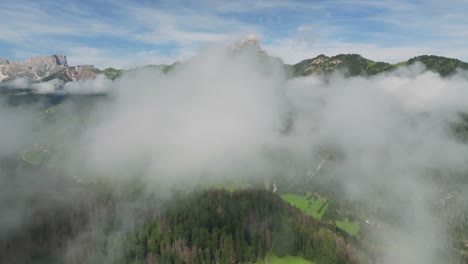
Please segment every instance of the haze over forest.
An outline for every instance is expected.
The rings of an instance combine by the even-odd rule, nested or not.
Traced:
[[[188,56],[127,65],[89,62],[71,56],[79,65],[70,64],[69,57],[43,48],[43,53],[23,58],[0,52],[0,93],[0,263],[384,263],[468,263],[468,64],[460,57],[426,53],[424,48],[403,58],[371,59],[343,48],[338,52],[302,57],[294,62],[281,56],[279,46],[270,50],[273,32],[269,25],[259,35],[267,35],[265,46],[262,38],[252,33],[240,35],[228,30],[225,37],[217,39],[218,33],[194,34],[202,42]],[[189,6],[177,13],[163,3],[141,3],[136,6],[119,2],[108,9],[137,12],[164,22],[192,13]],[[68,6],[71,20],[78,21],[81,7],[82,15],[104,27],[118,15],[104,13],[101,18],[89,11],[90,3]],[[216,4],[220,10],[196,5],[191,8],[205,10],[210,21],[222,14],[233,12],[230,24],[249,23],[233,10],[242,5]],[[263,1],[256,1],[256,12],[286,7],[279,24],[297,7],[311,8],[312,4],[298,1],[278,1],[266,7]],[[362,1],[345,3],[359,9],[354,16],[374,8],[395,11],[385,2],[378,6]],[[24,21],[30,22],[47,15],[33,3],[12,4],[19,9],[30,5],[34,11]],[[97,26],[90,33],[90,40],[75,36],[79,44],[102,45],[93,34],[102,30]],[[18,19],[13,21],[25,42],[30,38]],[[165,32],[187,27],[179,21]],[[332,8],[332,2],[325,1],[316,8]],[[0,12],[9,15],[17,14],[14,8],[8,8]],[[83,33],[66,22],[63,28],[76,29],[74,35]],[[62,43],[64,48],[74,38],[68,35]],[[401,4],[401,10],[411,10],[413,4]],[[203,20],[197,16],[197,26],[203,28]],[[163,53],[165,44],[155,44]],[[351,15],[331,12],[338,17]],[[158,10],[168,9],[167,16]],[[115,43],[108,48],[115,51]]]

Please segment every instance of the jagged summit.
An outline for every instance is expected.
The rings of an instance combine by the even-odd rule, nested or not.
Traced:
[[[54,55],[40,56],[31,58],[23,62],[10,62],[5,59],[0,59],[0,81],[8,81],[17,78],[26,78],[35,81],[49,81],[55,79],[59,79],[66,82],[70,81],[87,80],[95,78],[99,74],[103,74],[110,79],[114,79],[122,73],[120,71],[110,68],[104,70],[100,70],[91,65],[87,65],[69,66],[65,55],[59,54],[52,54]]]
[[[246,40],[241,44],[245,46],[255,47],[259,46],[259,37],[252,33],[246,36]]]
[[[246,36],[245,40],[234,44],[232,48],[232,49],[236,51],[243,50],[253,50],[253,51],[265,56],[269,55],[262,49],[260,45],[260,41],[257,35],[251,33]]]
[[[40,56],[29,59],[24,62],[19,62],[19,64],[28,64],[32,65],[37,64],[59,65],[68,66],[67,59],[65,55],[59,54],[58,55],[52,54],[54,55],[44,56]],[[12,62],[15,63],[17,62]]]
[[[5,59],[0,59],[0,81],[5,80],[16,78],[20,77],[29,78],[33,80],[40,80],[62,70],[68,66],[66,56],[60,54],[57,55],[53,55],[45,56],[40,56],[29,59],[23,62],[15,62],[17,61],[10,62]]]

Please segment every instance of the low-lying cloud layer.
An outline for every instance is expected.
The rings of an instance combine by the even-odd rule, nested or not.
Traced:
[[[102,122],[85,133],[87,155],[91,166],[107,169],[112,168],[120,171],[136,160],[148,159],[148,173],[162,178],[167,177],[172,178],[176,175],[188,179],[203,172],[221,174],[236,172],[242,173],[242,169],[265,166],[259,164],[263,147],[268,144],[274,144],[280,129],[281,90],[285,82],[279,65],[271,66],[260,61],[252,61],[242,56],[238,57],[227,54],[222,51],[216,51],[189,62],[167,75],[150,72],[138,72],[115,83],[115,100],[102,111],[99,118]],[[268,75],[259,71],[269,71]],[[279,77],[267,78],[275,75]]]
[[[437,263],[441,260],[437,250],[446,247],[447,227],[442,218],[434,214],[432,206],[445,193],[434,184],[433,177],[436,173],[448,178],[468,172],[468,150],[466,145],[455,139],[449,125],[459,120],[459,113],[468,111],[468,75],[465,71],[445,79],[417,65],[368,78],[360,77],[346,78],[339,74],[328,77],[310,77],[289,79],[282,66],[250,53],[231,54],[219,48],[201,54],[167,74],[143,69],[126,75],[115,81],[99,79],[78,83],[67,83],[60,89],[73,93],[91,93],[108,91],[111,99],[101,103],[81,134],[69,141],[77,144],[70,163],[77,162],[86,170],[110,177],[134,177],[136,171],[145,175],[153,185],[165,185],[183,182],[195,182],[203,175],[225,178],[236,176],[250,176],[259,179],[270,177],[296,177],[303,179],[324,160],[332,159],[319,173],[344,185],[345,198],[356,203],[386,207],[401,220],[399,227],[389,226],[383,229],[381,238],[389,245],[403,245],[389,248],[379,259],[381,263]],[[55,83],[34,84],[38,93],[55,89]],[[286,168],[295,166],[294,174]],[[271,158],[284,155],[285,159]]]
[[[0,83],[0,87],[6,87],[10,89],[14,89],[23,90],[27,89],[34,93],[39,94],[100,94],[108,92],[112,85],[112,81],[103,75],[97,75],[96,78],[88,80],[82,80],[71,82],[65,82],[59,79],[53,79],[49,81],[43,82],[34,82],[27,78],[18,78],[8,81]]]

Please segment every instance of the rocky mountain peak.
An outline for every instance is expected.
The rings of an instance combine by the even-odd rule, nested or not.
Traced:
[[[5,59],[1,58],[0,59],[0,65],[8,65],[9,63],[9,61]]]
[[[259,37],[252,33],[247,35],[245,40],[241,42],[237,43],[233,45],[233,50],[243,50],[247,49],[252,50],[262,55],[268,56],[266,52],[265,51],[261,49],[260,44]]]
[[[256,47],[260,48],[259,43],[259,38],[254,34],[249,34],[246,36],[246,40],[242,43],[242,46],[255,47]]]
[[[314,64],[320,64],[325,62],[328,58],[328,57],[322,54],[318,55],[317,57],[313,58],[311,63]]]
[[[23,62],[10,62],[4,59],[0,59],[0,65],[2,65],[0,75],[0,81],[12,79],[17,78],[28,78],[34,80],[40,80],[51,75],[60,71],[68,67],[66,56],[60,54],[56,55],[34,57]]]
[[[60,54],[58,55],[53,54],[55,55],[43,56],[36,57],[26,60],[28,61],[16,63],[19,64],[23,64],[32,66],[32,67],[40,65],[46,65],[50,66],[57,65],[68,66],[66,56]]]
[[[93,65],[78,65],[80,66],[76,66],[68,67],[65,71],[66,76],[73,81],[82,80],[87,80],[92,79],[96,77],[96,75],[93,71],[93,69],[95,69]]]
[[[57,64],[60,65],[68,66],[67,59],[65,55],[60,54],[58,55],[52,55],[52,57],[54,57]]]

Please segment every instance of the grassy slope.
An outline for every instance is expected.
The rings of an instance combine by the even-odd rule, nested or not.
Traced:
[[[312,262],[301,257],[295,256],[289,256],[279,257],[275,255],[271,254],[270,253],[267,257],[268,264],[314,264],[314,262]]]
[[[42,114],[46,114],[47,115],[52,114],[62,109],[64,105],[62,104],[64,103],[59,103],[57,104],[52,106],[48,108],[43,110],[44,111],[41,111]]]
[[[343,221],[337,221],[335,222],[336,226],[346,232],[351,235],[357,236],[359,231],[359,224],[356,222],[349,222],[348,218]]]
[[[291,205],[299,209],[309,215],[317,219],[321,219],[324,214],[328,208],[327,200],[323,198],[319,198],[315,199],[314,198],[302,195],[289,194],[285,194],[280,197]],[[359,231],[359,224],[356,222],[350,222],[347,218],[343,221],[335,221],[336,226],[350,235],[357,236]]]
[[[49,156],[48,154],[40,150],[28,149],[23,152],[21,156],[22,156],[23,160],[24,160],[30,163],[37,165],[41,164],[46,161]]]
[[[23,151],[21,155],[22,159],[27,162],[36,165],[45,165],[51,167],[57,167],[64,162],[64,158],[66,154],[66,152],[62,150],[58,150],[52,149],[46,152],[45,152],[41,150],[36,150],[32,148],[28,148]]]
[[[317,219],[321,219],[324,213],[326,212],[328,205],[324,205],[327,201],[326,199],[316,198],[318,199],[309,198],[305,196],[298,195],[292,194],[285,194],[280,197],[291,205],[299,209],[309,215]],[[323,206],[321,210],[320,209]]]

